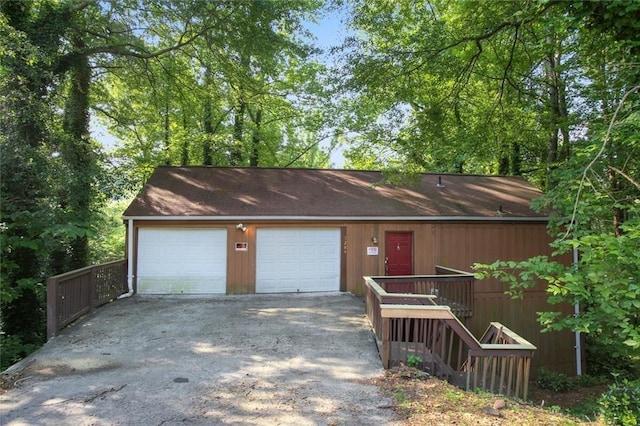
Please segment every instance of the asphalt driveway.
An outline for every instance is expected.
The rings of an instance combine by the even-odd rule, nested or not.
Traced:
[[[1,424],[6,425],[209,425],[213,424],[282,425],[396,424],[398,420],[389,408],[390,401],[382,397],[369,380],[384,373],[366,317],[362,300],[349,294],[267,295],[225,296],[212,298],[142,297],[136,296],[110,304],[81,319],[20,364],[13,377],[14,388],[0,395]]]

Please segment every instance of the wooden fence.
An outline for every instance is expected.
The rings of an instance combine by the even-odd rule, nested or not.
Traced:
[[[406,362],[412,354],[419,363],[419,367],[434,376],[439,377],[466,389],[477,389],[527,399],[531,360],[537,348],[498,322],[492,322],[480,341],[476,339],[455,314],[451,307],[437,304],[437,297],[433,295],[388,294],[373,277],[364,277],[366,293],[366,311],[376,335],[384,368],[390,368]],[[426,282],[434,278],[427,276],[421,281]]]
[[[81,316],[102,305],[115,299],[122,294],[128,292],[127,279],[127,260],[120,260],[105,264],[87,267],[52,277],[47,279],[47,338],[53,337],[63,328]]]

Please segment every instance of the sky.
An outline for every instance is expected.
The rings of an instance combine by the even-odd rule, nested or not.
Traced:
[[[330,49],[341,45],[346,37],[351,34],[343,22],[345,20],[344,11],[338,10],[326,14],[316,23],[308,22],[306,27],[316,38],[313,44],[323,50],[324,54],[320,56],[320,61],[324,62],[328,65],[332,65],[332,60],[329,54]],[[345,162],[342,147],[338,146],[331,152],[330,159],[332,168],[340,169],[344,168]],[[328,148],[328,143],[320,145],[324,148]]]

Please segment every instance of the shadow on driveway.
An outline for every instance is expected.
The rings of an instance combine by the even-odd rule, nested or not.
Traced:
[[[396,424],[397,419],[389,408],[390,401],[381,397],[369,380],[383,373],[362,300],[349,294],[223,296],[214,298],[146,297],[136,296],[105,306],[74,324],[18,365],[22,369],[20,379],[14,388],[0,396],[1,424],[136,425],[212,424],[283,425]]]

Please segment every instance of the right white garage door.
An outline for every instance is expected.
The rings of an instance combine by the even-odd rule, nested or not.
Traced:
[[[340,291],[340,228],[266,228],[257,230],[256,241],[257,250],[256,293],[262,293]]]

